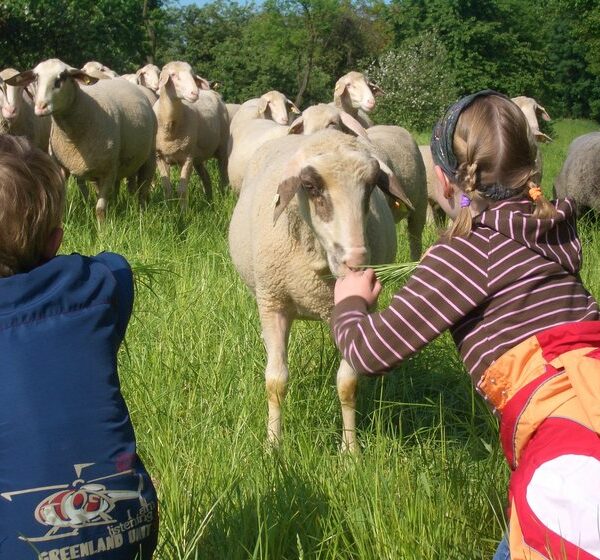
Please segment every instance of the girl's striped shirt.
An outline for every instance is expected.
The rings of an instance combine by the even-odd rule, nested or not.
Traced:
[[[404,287],[395,294],[388,308],[369,314],[365,300],[355,296],[346,298],[335,306],[331,321],[335,341],[347,361],[360,373],[376,373],[389,369],[434,339],[446,329],[450,329],[461,356],[475,384],[487,368],[506,351],[535,333],[565,323],[600,319],[597,302],[584,288],[579,277],[581,247],[576,230],[573,202],[568,199],[556,201],[557,217],[553,219],[532,218],[533,203],[529,199],[514,198],[496,203],[474,219],[470,236],[441,240],[430,249]]]

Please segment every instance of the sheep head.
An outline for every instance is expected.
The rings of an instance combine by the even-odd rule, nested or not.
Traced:
[[[67,65],[59,59],[49,59],[38,64],[34,69],[25,71],[15,75],[6,81],[8,85],[25,87],[37,81],[34,110],[36,115],[45,116],[66,110],[72,102],[78,84],[89,85],[96,83],[98,79],[89,75],[81,70]]]
[[[99,62],[95,61],[89,61],[80,69],[85,73],[98,79],[110,79],[118,77],[118,74],[106,66]]]
[[[18,117],[21,105],[23,101],[23,95],[24,87],[20,86],[10,86],[3,81],[7,80],[19,74],[19,71],[12,68],[8,68],[0,71],[0,98],[1,116],[9,122],[13,121]]]
[[[379,93],[383,93],[381,89],[373,83],[368,81],[362,73],[352,71],[341,77],[336,83],[334,91],[334,102],[337,107],[344,108],[348,111],[351,107],[354,111],[361,109],[366,112],[370,112],[375,106],[375,98],[371,88],[377,88]]]
[[[143,67],[137,70],[136,75],[135,73],[137,83],[148,88],[157,93],[159,88],[160,70],[156,65],[152,64],[148,64]]]
[[[337,276],[342,276],[349,270],[368,263],[370,252],[367,242],[366,230],[371,214],[373,190],[378,186],[390,191],[391,178],[381,168],[378,160],[371,155],[367,149],[350,136],[334,130],[324,130],[309,136],[287,165],[283,179],[278,186],[273,217],[275,224],[292,200],[296,197],[300,215],[309,224],[326,256],[330,271]]]
[[[300,114],[299,110],[293,102],[288,99],[285,95],[275,90],[272,90],[262,95],[259,99],[257,110],[259,118],[270,119],[281,125],[288,125],[290,118],[289,112],[296,114]]]
[[[159,90],[165,89],[169,94],[186,101],[192,103],[198,99],[199,89],[209,89],[207,81],[193,73],[191,66],[188,63],[180,61],[172,61],[164,65],[160,73],[158,85]]]
[[[354,117],[342,110],[328,104],[318,104],[307,108],[303,111],[302,115],[295,119],[289,127],[288,134],[301,134],[308,135],[324,129],[333,129],[363,137],[368,138],[366,130],[363,127]]]
[[[548,121],[551,119],[545,108],[538,103],[534,98],[523,96],[519,96],[511,99],[521,110],[525,116],[532,132],[537,142],[550,142],[553,140],[548,136],[540,131],[539,126],[538,118]]]

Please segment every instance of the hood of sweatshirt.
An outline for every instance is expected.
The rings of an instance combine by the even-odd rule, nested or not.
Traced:
[[[553,202],[557,210],[557,217],[550,219],[539,219],[532,216],[535,205],[531,200],[518,197],[493,203],[483,212],[474,218],[474,223],[485,226],[529,248],[542,256],[559,264],[566,270],[572,274],[577,274],[581,266],[581,245],[577,235],[575,209],[573,201],[569,199],[560,199]]]

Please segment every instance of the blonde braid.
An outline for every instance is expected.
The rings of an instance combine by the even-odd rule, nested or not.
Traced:
[[[460,164],[457,170],[457,183],[464,192],[470,200],[477,196],[477,174],[478,166],[477,162],[469,163],[465,162]],[[472,218],[471,211],[469,206],[461,207],[447,234],[448,238],[459,236],[466,237],[470,234],[472,226]]]
[[[546,199],[541,190],[540,186],[536,184],[533,180],[529,179],[525,185],[524,189],[532,199],[535,205],[535,208],[532,214],[534,218],[543,219],[554,218],[557,214],[556,209],[552,203]]]

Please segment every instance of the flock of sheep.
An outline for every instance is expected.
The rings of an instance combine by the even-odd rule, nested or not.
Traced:
[[[173,196],[170,167],[175,164],[180,170],[177,194],[184,209],[187,203],[187,186],[193,169],[199,174],[207,198],[212,197],[212,184],[204,162],[217,158],[221,188],[228,184],[239,195],[229,229],[229,249],[235,267],[256,298],[267,355],[265,376],[268,398],[268,438],[274,444],[281,439],[281,408],[288,382],[287,346],[291,325],[295,319],[327,320],[333,306],[333,277],[362,265],[393,262],[396,252],[395,223],[406,217],[411,258],[416,261],[421,255],[421,239],[433,182],[431,154],[427,145],[419,147],[404,127],[373,124],[368,116],[382,91],[359,72],[349,72],[336,82],[332,102],[314,105],[301,112],[286,96],[275,90],[241,104],[226,104],[207,80],[196,75],[187,62],[171,61],[161,69],[150,64],[129,75],[120,76],[96,61],[78,69],[52,58],[23,73],[10,68],[0,72],[0,132],[27,136],[40,148],[49,151],[87,196],[86,180],[97,184],[96,216],[104,221],[108,201],[122,179],[127,179],[128,189],[145,205],[157,166],[166,198]],[[593,133],[575,140],[555,186],[559,195],[587,193],[600,176],[600,133]],[[337,389],[343,410],[343,449],[356,450],[355,417],[357,375],[343,359],[337,374]],[[549,140],[539,129],[537,117],[549,119],[547,112],[532,98],[518,97],[513,100],[521,107],[537,140]],[[593,201],[581,198],[581,203],[594,207]],[[541,179],[542,164],[539,150],[538,172]]]

